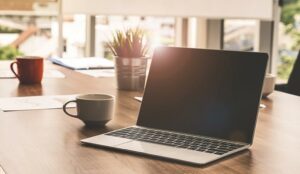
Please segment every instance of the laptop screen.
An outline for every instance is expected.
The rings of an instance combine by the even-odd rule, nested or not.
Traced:
[[[180,48],[162,47],[156,49],[153,58],[147,83],[138,119],[137,125],[146,127],[212,137],[235,141],[245,142],[251,144],[252,142],[262,87],[268,56],[263,53],[211,50]]]

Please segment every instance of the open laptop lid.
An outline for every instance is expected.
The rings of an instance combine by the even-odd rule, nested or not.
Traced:
[[[166,47],[162,47],[155,50],[146,87],[137,123],[137,125],[146,127],[180,132],[213,137],[234,141],[238,141],[252,144],[253,137],[261,94],[262,87],[267,63],[268,55],[263,53],[228,51],[197,49]]]

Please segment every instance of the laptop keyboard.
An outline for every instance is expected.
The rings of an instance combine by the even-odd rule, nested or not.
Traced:
[[[241,147],[244,145],[239,144],[231,143],[205,137],[198,137],[169,132],[142,128],[132,127],[127,128],[104,134],[107,135],[124,138],[141,141],[164,145],[180,148],[188,149],[203,152],[216,154],[221,155]]]

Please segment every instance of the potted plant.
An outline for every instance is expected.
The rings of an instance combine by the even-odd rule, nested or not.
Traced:
[[[115,68],[116,72],[117,82],[118,89],[127,90],[140,90],[144,89],[145,84],[147,64],[148,60],[147,53],[149,49],[149,44],[146,39],[146,35],[145,31],[139,28],[132,28],[134,29],[118,30],[114,32],[112,40],[108,44],[109,49],[111,50],[115,57]]]

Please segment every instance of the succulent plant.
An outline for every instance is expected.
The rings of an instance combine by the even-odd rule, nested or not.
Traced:
[[[149,49],[149,44],[146,38],[146,32],[143,30],[139,28],[130,28],[132,29],[120,30],[116,30],[113,34],[113,36],[112,41],[108,42],[108,46],[109,48],[115,56],[120,57],[133,58],[144,57],[146,56]]]

